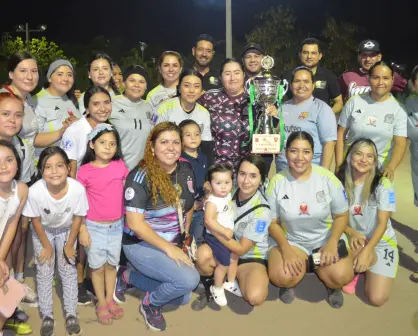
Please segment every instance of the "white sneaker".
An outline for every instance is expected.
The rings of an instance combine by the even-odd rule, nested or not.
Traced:
[[[225,292],[223,287],[219,288],[212,286],[211,285],[210,290],[215,302],[220,306],[226,306],[227,304],[227,298],[226,300]]]
[[[36,294],[29,286],[25,284],[25,291],[26,295],[23,301],[25,303],[32,307],[38,307],[38,298]]]
[[[239,297],[242,297],[242,293],[241,292],[237,281],[235,280],[232,282],[224,282],[223,287],[224,289],[233,294]]]

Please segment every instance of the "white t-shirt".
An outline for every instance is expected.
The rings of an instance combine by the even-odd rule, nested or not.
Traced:
[[[68,176],[67,181],[69,185],[68,190],[65,196],[59,200],[54,199],[50,194],[47,188],[45,180],[41,179],[29,188],[29,192],[27,202],[23,210],[22,214],[27,217],[33,218],[40,217],[42,225],[45,227],[54,228],[67,228],[71,226],[73,221],[73,216],[86,216],[88,208],[88,201],[84,187],[77,181],[69,177]]]
[[[18,188],[19,190],[18,184],[16,180],[12,180],[11,193],[8,198],[4,199],[5,198],[0,197],[0,242],[4,233],[9,221],[16,213],[18,209],[20,204],[20,200],[18,194]]]
[[[61,143],[61,148],[67,153],[69,160],[77,160],[77,168],[81,167],[81,163],[86,152],[88,140],[88,135],[92,130],[92,128],[86,118],[87,117],[82,116],[81,119],[75,122],[64,132]]]
[[[234,226],[234,214],[231,194],[229,194],[225,197],[218,197],[211,195],[208,197],[207,202],[211,202],[216,206],[216,210],[218,215],[217,220],[220,225],[226,228],[233,230]],[[210,230],[206,229],[207,233],[211,233]]]

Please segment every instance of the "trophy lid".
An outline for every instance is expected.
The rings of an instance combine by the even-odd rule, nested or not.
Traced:
[[[263,69],[267,71],[271,70],[274,66],[274,59],[270,56],[264,56],[261,61],[261,65]]]

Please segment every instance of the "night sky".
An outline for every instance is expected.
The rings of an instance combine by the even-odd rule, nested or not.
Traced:
[[[217,40],[225,40],[225,0],[151,0],[111,1],[107,0],[33,1],[2,1],[0,27],[1,32],[11,32],[15,35],[14,26],[27,20],[32,28],[42,23],[48,25],[46,37],[59,43],[86,43],[96,35],[116,36],[122,40],[127,47],[131,48],[139,41],[160,45],[168,50],[177,50],[184,53],[188,53],[197,35],[201,33],[209,33]],[[254,15],[273,5],[290,4],[298,17],[297,26],[313,33],[319,33],[327,17],[332,16],[338,20],[352,22],[365,28],[365,33],[358,38],[374,38],[380,42],[384,58],[411,66],[418,63],[418,0],[400,0],[387,2],[383,0],[233,0],[233,30],[234,38],[243,41],[245,36],[255,24]],[[31,37],[40,36],[34,33]]]

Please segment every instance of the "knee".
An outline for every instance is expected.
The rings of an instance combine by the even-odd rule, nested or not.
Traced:
[[[297,276],[292,276],[289,274],[284,273],[284,270],[282,269],[277,268],[273,270],[269,268],[269,278],[272,283],[273,284],[278,287],[282,287],[289,288],[295,287],[300,281],[304,274]]]
[[[383,294],[372,292],[366,292],[366,295],[368,299],[371,304],[377,307],[381,307],[382,306],[388,301],[389,297],[389,296]]]
[[[253,306],[258,306],[262,305],[265,301],[267,297],[267,291],[260,288],[254,288],[247,293],[246,292],[244,297],[249,304]]]
[[[352,269],[338,269],[326,276],[326,279],[322,279],[329,288],[341,288],[346,285],[352,281],[354,277],[354,273]]]
[[[200,280],[200,276],[198,272],[194,269],[190,272],[182,272],[182,275],[179,277],[178,282],[184,289],[184,292],[187,293],[192,292],[198,285]]]

